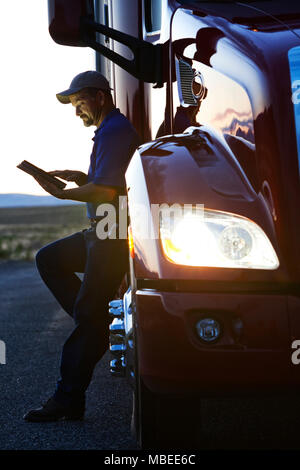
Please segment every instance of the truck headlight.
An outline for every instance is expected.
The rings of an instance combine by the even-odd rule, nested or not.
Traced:
[[[279,261],[270,241],[262,229],[253,221],[244,217],[233,214],[212,210],[205,210],[198,211],[182,212],[180,216],[164,212],[160,214],[160,235],[163,251],[168,260],[179,265],[231,268],[266,269],[275,271],[279,266]]]

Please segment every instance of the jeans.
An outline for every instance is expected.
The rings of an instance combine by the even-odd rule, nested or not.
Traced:
[[[58,380],[54,397],[59,402],[66,406],[79,404],[84,402],[85,392],[92,378],[94,367],[108,348],[109,336],[109,325],[108,302],[113,299],[120,284],[128,268],[128,255],[127,240],[121,239],[109,239],[101,240],[97,237],[95,228],[90,228],[54,242],[44,247],[37,253],[36,260],[37,267],[43,280],[64,310],[74,319],[75,328],[64,344],[62,353],[60,370],[61,378]],[[78,277],[75,272],[84,273],[83,282]]]

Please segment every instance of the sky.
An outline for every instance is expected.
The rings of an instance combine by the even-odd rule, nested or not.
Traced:
[[[0,75],[1,95],[0,122],[1,135],[0,142],[0,193],[20,193],[40,195],[47,194],[32,177],[16,168],[16,165],[25,159],[47,171],[61,169],[73,169],[87,172],[95,127],[86,128],[76,115],[73,106],[59,103],[55,94],[68,88],[73,77],[84,70],[95,70],[95,54],[92,49],[57,45],[51,38],[48,31],[48,13],[47,0],[15,0],[1,2],[0,29],[1,51],[1,71]]]

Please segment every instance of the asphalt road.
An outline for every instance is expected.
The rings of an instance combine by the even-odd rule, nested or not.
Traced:
[[[58,377],[61,348],[73,327],[72,321],[53,298],[51,294],[40,279],[33,263],[11,262],[0,263],[0,339],[6,343],[6,365],[0,365],[0,449],[35,450],[137,449],[136,444],[130,434],[130,426],[132,399],[130,389],[125,380],[112,378],[109,372],[109,352],[96,367],[93,381],[88,390],[86,416],[84,422],[27,423],[22,418],[23,414],[33,407],[37,407],[52,395]]]
[[[88,390],[86,419],[82,422],[30,423],[23,421],[22,416],[29,408],[38,406],[52,394],[58,375],[61,346],[72,329],[72,321],[60,308],[40,279],[33,263],[11,261],[0,263],[0,339],[6,343],[6,365],[0,365],[0,450],[80,450],[84,449],[111,450],[121,450],[138,449],[130,434],[130,420],[132,400],[130,388],[123,379],[114,379],[110,376],[108,365],[110,359],[108,352],[96,368],[93,380]],[[281,397],[277,398],[206,400],[202,402],[203,418],[203,431],[198,449],[299,449],[300,400],[296,397]]]

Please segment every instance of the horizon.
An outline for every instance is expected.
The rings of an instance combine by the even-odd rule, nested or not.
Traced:
[[[0,209],[14,208],[45,207],[53,206],[74,205],[85,205],[85,202],[63,199],[59,199],[49,194],[40,194],[12,193],[0,193]]]

